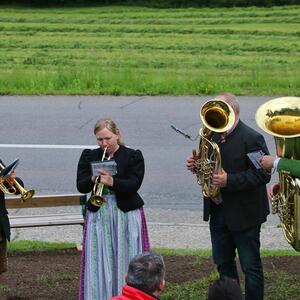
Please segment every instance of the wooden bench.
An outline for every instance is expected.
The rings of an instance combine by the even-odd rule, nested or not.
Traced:
[[[86,201],[86,195],[80,194],[68,194],[64,195],[50,195],[36,196],[22,203],[20,197],[16,197],[6,198],[6,207],[9,209],[40,208],[47,207],[72,206],[84,205]],[[21,216],[17,215],[9,215],[10,222],[11,228],[35,227],[44,226],[72,225],[77,224],[83,224],[84,222],[83,215],[79,213],[65,213],[63,214],[55,214],[33,215],[25,215]]]

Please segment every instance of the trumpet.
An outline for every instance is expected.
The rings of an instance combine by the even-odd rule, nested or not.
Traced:
[[[12,178],[8,179],[4,179],[0,178],[0,190],[4,193],[10,195],[18,193],[20,193],[22,202],[32,198],[34,195],[35,191],[33,190],[28,190],[28,191],[24,188],[22,186],[16,179]],[[4,169],[6,167],[5,166],[1,161],[0,163],[0,171]]]
[[[92,194],[89,200],[91,204],[95,206],[100,207],[105,203],[105,200],[103,196],[102,197],[103,193],[104,186],[105,185],[100,182],[101,178],[100,174],[99,176],[97,176],[95,180],[95,185],[94,183]],[[101,160],[102,161],[104,161],[106,158],[107,147],[105,147],[103,153]],[[107,160],[110,160],[110,157],[108,156]]]

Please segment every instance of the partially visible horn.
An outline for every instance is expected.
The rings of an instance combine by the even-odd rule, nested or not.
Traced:
[[[277,156],[294,160],[300,159],[300,97],[282,97],[268,101],[259,107],[256,113],[256,122],[264,131],[274,136],[275,140]],[[282,225],[283,232],[288,242],[293,246],[295,250],[300,251],[300,180],[290,175],[288,170],[279,172],[279,180],[280,188],[278,192],[274,194],[271,200],[272,206],[272,211],[278,214]]]
[[[224,101],[216,99],[206,101],[200,110],[200,116],[203,126],[199,132],[200,138],[199,147],[199,151],[195,162],[196,166],[195,171],[198,184],[202,186],[202,192],[205,197],[215,197],[220,193],[220,189],[212,184],[212,178],[214,173],[221,173],[222,168],[221,157],[218,145],[210,139],[214,132],[226,132],[233,126],[235,119],[234,112],[231,106]]]

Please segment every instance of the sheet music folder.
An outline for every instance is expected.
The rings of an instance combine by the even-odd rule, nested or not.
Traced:
[[[96,176],[100,175],[100,171],[102,170],[107,172],[112,176],[116,174],[117,174],[117,165],[115,161],[116,160],[110,159],[112,160],[99,161],[91,162],[92,175],[95,176]]]
[[[248,153],[247,154],[247,155],[249,159],[255,167],[257,169],[261,169],[262,167],[260,161],[261,157],[266,154],[263,151],[259,150],[260,151],[256,151]]]
[[[14,160],[11,164],[7,166],[3,169],[0,172],[0,177],[3,177],[4,179],[10,176],[11,174],[16,168],[19,162],[19,159]]]

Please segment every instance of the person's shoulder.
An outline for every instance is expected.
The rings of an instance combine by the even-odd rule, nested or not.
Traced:
[[[251,127],[245,124],[245,123],[241,121],[239,122],[240,128],[243,132],[243,134],[246,134],[247,136],[251,135],[249,136],[254,136],[258,137],[259,136],[263,136],[260,133]]]
[[[83,149],[82,154],[83,155],[87,156],[95,153],[99,152],[99,148],[95,148],[97,149]]]
[[[125,159],[126,157],[130,161],[135,164],[136,163],[142,161],[144,161],[144,158],[142,152],[138,149],[131,148],[130,146],[120,145],[120,149],[118,156],[120,159],[123,158]]]
[[[136,155],[141,154],[141,151],[139,149],[135,149],[127,145],[120,145],[120,148],[121,152],[124,152],[130,155]]]
[[[83,150],[81,155],[81,159],[87,159],[87,160],[96,156],[99,156],[99,148],[94,148],[96,149],[85,149]]]

